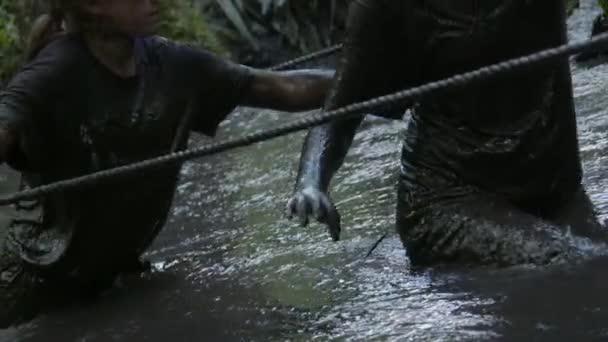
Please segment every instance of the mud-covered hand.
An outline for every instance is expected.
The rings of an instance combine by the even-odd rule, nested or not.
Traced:
[[[327,193],[316,187],[308,186],[296,191],[293,196],[288,202],[287,207],[287,212],[289,220],[296,217],[300,220],[301,225],[305,227],[308,225],[310,217],[312,217],[321,223],[327,225],[331,236],[334,241],[338,241],[340,237],[341,227],[340,216],[335,206]]]

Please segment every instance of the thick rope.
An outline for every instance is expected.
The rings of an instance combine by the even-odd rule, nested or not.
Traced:
[[[341,50],[343,46],[339,44],[327,48],[289,61],[274,66],[268,69],[272,71],[284,70],[288,68],[314,60],[325,57],[329,56]]]
[[[444,79],[376,98],[363,102],[353,104],[334,110],[322,113],[271,129],[259,131],[246,136],[175,153],[148,160],[71,179],[57,182],[9,195],[0,199],[0,205],[4,205],[27,199],[32,199],[52,193],[84,186],[89,186],[103,180],[173,163],[180,163],[188,160],[220,153],[233,149],[250,145],[327,123],[331,121],[357,115],[366,114],[381,106],[397,103],[418,98],[442,90],[455,87],[460,87],[473,82],[485,80],[498,75],[505,74],[516,69],[537,64],[583,52],[605,49],[608,45],[608,32],[587,41],[563,45],[555,48],[545,50],[526,56],[510,60]]]

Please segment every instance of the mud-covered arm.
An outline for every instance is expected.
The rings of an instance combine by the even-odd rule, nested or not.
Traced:
[[[351,145],[358,127],[362,121],[362,116],[357,118],[335,122],[312,129],[308,134],[305,141],[300,159],[296,189],[303,189],[310,186],[317,188],[324,192],[327,192],[332,178],[335,173],[340,168]]]
[[[245,90],[240,105],[255,107],[268,108],[284,111],[297,111],[310,110],[322,107],[331,86],[334,74],[334,70],[311,69],[277,72],[253,69],[251,69],[252,76],[250,85]]]
[[[402,32],[401,19],[392,5],[386,5],[391,1],[358,0],[351,4],[347,25],[347,33],[343,55],[338,68],[334,84],[326,103],[325,109],[330,110],[392,92],[397,89],[401,79],[399,75],[404,68],[398,47],[404,43],[399,40],[398,32]],[[342,164],[363,117],[359,116],[349,119],[336,121],[311,130],[306,139],[301,157],[296,189],[313,186],[327,192],[332,177]],[[401,104],[397,106],[380,108],[375,113],[391,113],[395,118],[403,114],[406,106]]]
[[[179,82],[189,96],[191,107],[196,113],[193,119],[192,128],[202,133],[213,136],[219,124],[238,106],[246,106],[266,108],[284,111],[299,111],[310,110],[322,107],[332,83],[334,71],[319,69],[308,69],[289,71],[270,71],[251,68],[228,60],[202,49],[187,45],[175,44],[176,60],[175,66],[176,74],[180,74]]]

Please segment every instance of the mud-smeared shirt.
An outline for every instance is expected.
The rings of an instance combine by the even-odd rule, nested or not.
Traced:
[[[519,69],[489,80],[462,87],[456,87],[400,105],[396,109],[412,108],[402,155],[402,183],[405,189],[434,196],[442,196],[469,186],[501,195],[515,203],[536,206],[571,193],[580,185],[581,174],[570,71],[567,57],[552,62]],[[566,43],[566,18],[562,0],[357,0],[353,5],[348,25],[349,31],[337,88],[329,102],[330,107],[337,107],[433,81]]]
[[[80,36],[73,34],[59,38],[46,47],[34,60],[23,68],[2,92],[0,98],[0,123],[18,134],[18,147],[10,153],[9,162],[24,173],[27,186],[37,186],[143,160],[185,148],[191,130],[213,136],[220,122],[233,110],[251,77],[247,68],[224,60],[206,51],[155,37],[137,40],[138,74],[131,78],[121,78],[112,73],[93,56]],[[137,257],[148,245],[167,220],[181,165],[172,165],[140,172],[87,187],[52,194],[43,198],[41,202],[23,202],[17,205],[18,211],[11,229],[11,244],[26,259],[34,264],[61,267],[70,272],[99,271],[118,267],[127,258]]]

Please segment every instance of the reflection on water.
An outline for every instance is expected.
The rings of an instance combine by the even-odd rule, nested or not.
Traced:
[[[148,255],[157,268],[153,274],[129,278],[97,302],[74,306],[41,318],[26,326],[0,333],[0,341],[93,341],[294,340],[361,340],[442,341],[495,339],[564,341],[608,338],[608,297],[605,292],[607,261],[602,258],[569,267],[542,269],[522,267],[505,270],[412,270],[393,228],[396,178],[400,145],[405,123],[369,119],[360,133],[343,169],[335,180],[332,194],[343,216],[344,232],[342,242],[332,243],[323,227],[316,225],[303,229],[282,218],[283,207],[292,190],[303,134],[286,137],[186,164],[170,222]],[[603,219],[608,218],[608,77],[608,65],[573,66],[581,145],[585,171],[585,183]],[[225,124],[221,137],[234,136],[284,120],[285,116],[275,113],[262,113],[252,120],[255,111],[241,110]],[[591,0],[583,0],[582,5],[571,20],[571,39],[585,39],[597,9]],[[369,258],[364,258],[371,246],[388,230],[389,234]]]

